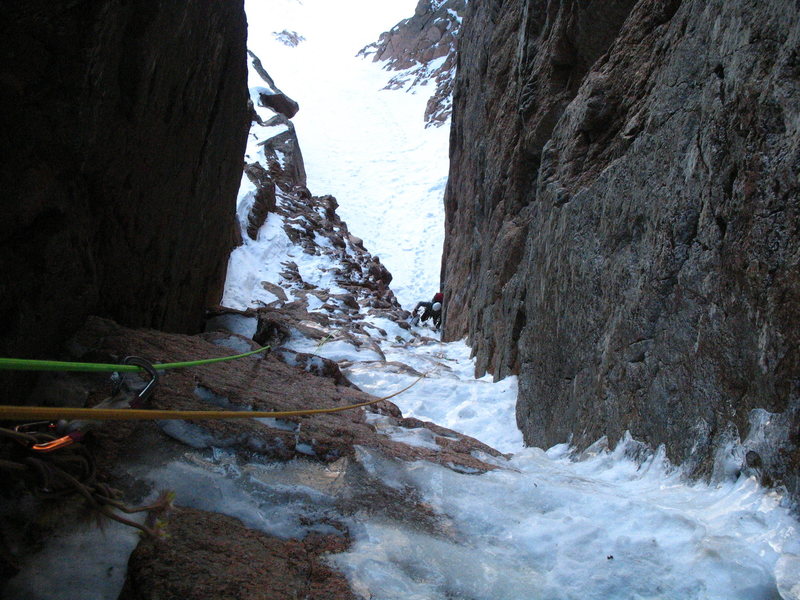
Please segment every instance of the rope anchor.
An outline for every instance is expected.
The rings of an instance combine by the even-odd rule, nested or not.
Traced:
[[[126,381],[117,371],[113,373],[114,388],[111,396],[103,401],[92,409],[111,408],[119,409],[130,408],[142,408],[152,394],[159,379],[158,373],[152,363],[143,358],[135,356],[128,356],[123,360],[122,365],[134,365],[141,368],[151,377],[141,390],[137,392],[131,390]],[[53,440],[35,444],[30,447],[34,452],[49,453],[62,449],[82,440],[89,431],[99,425],[98,420],[80,420],[52,422],[39,422],[15,427],[15,432],[31,428],[36,425],[48,424],[48,428],[65,435]]]

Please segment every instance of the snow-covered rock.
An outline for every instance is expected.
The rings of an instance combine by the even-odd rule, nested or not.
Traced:
[[[366,57],[372,56],[373,61],[383,63],[383,69],[400,72],[390,79],[386,89],[404,89],[408,91],[434,83],[435,88],[426,107],[424,118],[426,125],[440,126],[449,120],[452,110],[452,95],[456,64],[457,39],[462,17],[468,0],[420,0],[413,15],[397,24],[390,30],[381,34],[380,38],[362,49],[358,55]]]

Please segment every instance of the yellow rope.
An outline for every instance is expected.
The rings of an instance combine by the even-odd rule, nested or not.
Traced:
[[[337,407],[283,411],[218,411],[184,410],[132,409],[105,409],[0,405],[0,420],[73,420],[79,418],[98,421],[129,420],[174,420],[178,419],[193,420],[208,420],[254,418],[280,418],[332,413],[368,406],[394,397],[406,391],[418,383],[426,375],[422,375],[408,386],[390,395],[360,403]]]

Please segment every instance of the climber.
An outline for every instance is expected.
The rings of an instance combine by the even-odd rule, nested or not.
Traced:
[[[439,330],[441,324],[443,295],[441,292],[437,292],[430,302],[420,301],[415,307],[412,312],[411,325],[417,325],[430,319],[432,319],[434,330]],[[420,308],[422,311],[420,315]]]

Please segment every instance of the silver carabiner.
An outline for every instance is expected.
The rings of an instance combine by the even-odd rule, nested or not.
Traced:
[[[157,371],[154,367],[152,363],[143,358],[136,356],[128,356],[123,359],[122,363],[128,365],[134,365],[142,368],[150,375],[150,379],[142,390],[140,390],[136,396],[129,404],[131,408],[139,408],[145,403],[154,390],[158,382],[159,376]]]

